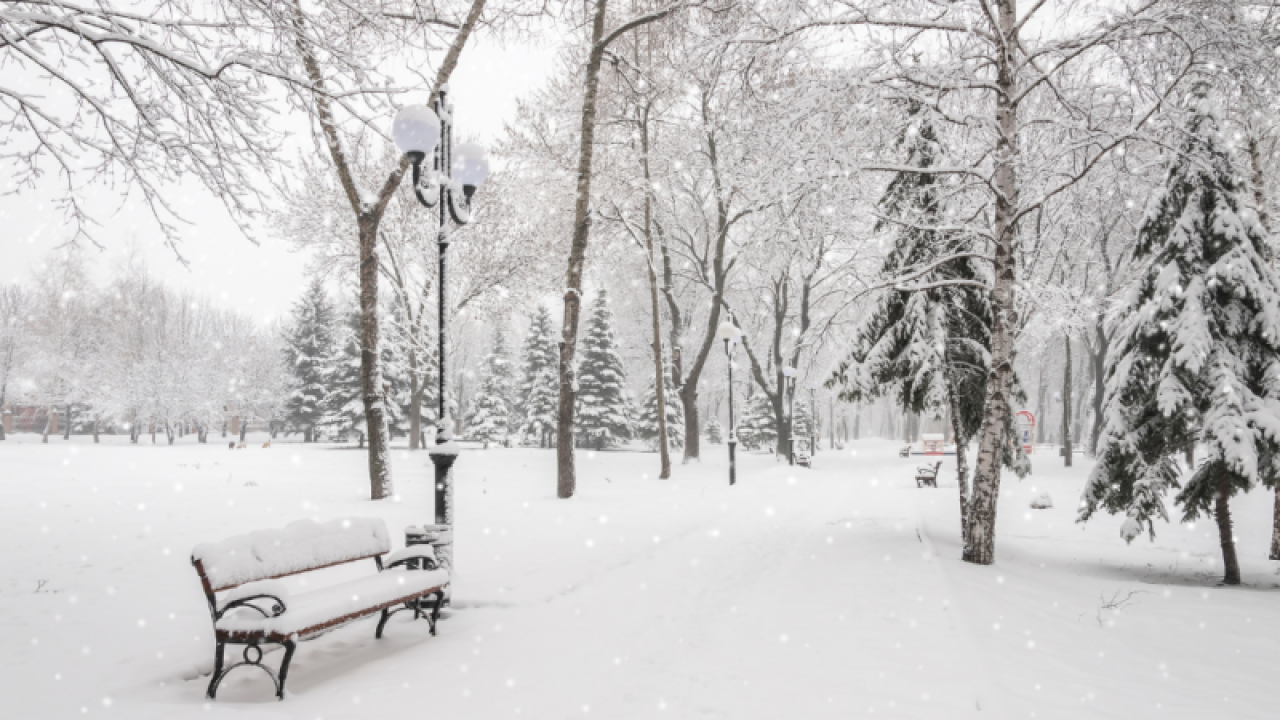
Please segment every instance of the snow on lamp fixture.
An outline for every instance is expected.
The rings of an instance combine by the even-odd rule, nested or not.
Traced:
[[[796,371],[794,367],[788,366],[784,366],[782,370],[783,374],[786,378],[791,378],[795,376]]]
[[[435,112],[425,105],[413,105],[401,109],[394,118],[392,132],[395,144],[400,151],[407,154],[415,164],[420,163],[424,157],[434,151],[441,135],[441,123]]]
[[[472,143],[463,143],[458,145],[453,149],[452,168],[452,178],[463,186],[463,191],[466,198],[470,199],[476,189],[484,183],[489,173],[489,164],[486,151],[480,145]]]
[[[729,321],[725,321],[718,326],[717,333],[718,339],[728,342],[737,343],[741,337],[741,331]]]

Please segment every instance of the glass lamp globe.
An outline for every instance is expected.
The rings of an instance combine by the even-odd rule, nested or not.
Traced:
[[[400,109],[393,122],[392,133],[396,146],[401,152],[414,156],[415,162],[421,162],[422,158],[434,150],[440,138],[441,126],[439,119],[432,109],[424,105],[413,105]]]
[[[786,378],[790,378],[794,377],[796,371],[794,367],[789,366],[785,366],[782,371]]]
[[[740,330],[729,321],[725,321],[718,326],[717,333],[717,338],[723,341],[737,342],[741,336]]]
[[[486,151],[480,145],[473,143],[463,143],[454,147],[452,162],[452,178],[463,185],[465,195],[469,198],[479,186],[483,184],[489,175],[489,164]]]

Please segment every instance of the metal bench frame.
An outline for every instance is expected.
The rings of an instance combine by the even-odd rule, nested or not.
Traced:
[[[915,478],[918,488],[922,488],[926,486],[937,488],[937,476],[944,461],[937,461],[934,465],[931,473],[928,468],[924,466],[917,468]]]
[[[214,669],[206,693],[207,699],[215,699],[218,686],[230,671],[242,666],[253,666],[265,671],[275,684],[277,699],[283,700],[288,671],[297,643],[313,639],[350,622],[379,613],[380,617],[374,636],[380,639],[387,621],[395,613],[411,609],[415,619],[426,618],[430,625],[430,635],[435,636],[440,606],[448,583],[387,602],[367,606],[357,611],[334,617],[287,635],[276,632],[218,630],[217,623],[228,611],[240,608],[250,608],[259,612],[265,617],[278,617],[287,611],[286,603],[280,598],[266,593],[236,599],[219,608],[215,593],[235,588],[241,584],[213,588],[201,561],[193,558],[192,563],[200,579],[209,606],[216,644]],[[263,580],[276,579],[373,558],[379,572],[402,564],[415,569],[420,561],[427,571],[436,568],[434,561],[427,557],[405,557],[384,568],[381,552],[259,579]],[[283,646],[285,653],[277,673],[262,662],[264,644]],[[226,645],[243,645],[242,660],[224,667]],[[428,611],[427,602],[432,596],[434,600]],[[266,608],[260,605],[264,600],[270,603]]]

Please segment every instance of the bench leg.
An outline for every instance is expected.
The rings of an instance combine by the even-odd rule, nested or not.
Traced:
[[[277,693],[278,699],[282,701],[284,697],[285,684],[292,657],[296,648],[296,643],[287,639],[284,643],[285,653],[281,665],[279,673],[278,691]]]
[[[217,687],[221,679],[223,672],[225,643],[219,642],[216,643],[215,660],[215,665],[211,677],[210,683],[206,692],[207,699],[215,699]]]
[[[378,640],[382,637],[384,628],[390,617],[391,613],[390,608],[385,608],[381,611],[381,615],[376,629],[375,636]]]
[[[444,598],[444,591],[437,591],[435,594],[435,600],[432,611],[428,618],[430,625],[430,635],[436,636],[436,626],[439,615],[440,608]]]

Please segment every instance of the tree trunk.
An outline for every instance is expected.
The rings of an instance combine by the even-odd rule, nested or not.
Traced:
[[[1235,549],[1229,505],[1229,482],[1225,471],[1219,471],[1217,479],[1214,514],[1218,527],[1224,563],[1224,576],[1223,583],[1227,585],[1239,585],[1241,581],[1240,569]]]
[[[247,432],[248,420],[243,418],[242,419],[240,425],[239,441],[243,442],[246,440]]]
[[[648,275],[650,290],[652,325],[652,344],[655,378],[655,396],[658,430],[657,442],[660,458],[660,468],[659,479],[670,479],[671,467],[666,419],[665,377],[661,337],[661,324],[657,274],[655,270],[652,212],[652,184],[649,159],[648,106],[641,111],[639,126],[641,137],[641,161],[645,184],[644,207],[644,232],[646,244]]]
[[[65,419],[65,424],[63,436],[63,440],[69,440],[72,424],[72,415],[71,406],[69,403],[65,405],[66,410]]]
[[[581,114],[580,140],[574,222],[566,282],[559,363],[559,394],[557,434],[561,440],[557,445],[557,496],[563,499],[572,498],[576,488],[576,469],[574,463],[573,432],[577,381],[573,365],[576,355],[580,315],[582,282],[587,247],[590,235],[590,196],[593,165],[599,74],[605,49],[603,45],[607,0],[596,0],[592,22],[591,47],[585,71],[584,96]]]
[[[93,427],[93,440],[95,444],[99,444],[100,441],[99,436],[99,428],[100,418],[95,416]]]
[[[174,444],[176,431],[170,422],[166,419],[164,427],[168,446]]]
[[[55,420],[56,414],[56,410],[50,408],[47,412],[45,428],[42,437],[42,444],[48,444],[48,438],[52,430],[52,425]]]
[[[968,553],[970,544],[969,519],[970,493],[967,460],[967,447],[969,439],[962,428],[959,400],[956,391],[954,379],[949,371],[947,375],[948,414],[956,448],[956,458],[962,546],[964,555]],[[952,367],[949,346],[944,346],[944,362],[948,368]]]
[[[379,359],[378,288],[378,261],[377,240],[378,218],[366,213],[359,219],[360,263],[359,270],[360,290],[359,297],[361,316],[361,382],[368,438],[368,462],[371,499],[378,500],[390,497],[393,492],[385,413],[385,403]]]
[[[1099,312],[1095,320],[1095,338],[1096,348],[1092,358],[1093,366],[1094,393],[1093,402],[1093,425],[1090,435],[1089,449],[1090,455],[1096,457],[1098,450],[1097,446],[1103,424],[1103,404],[1105,389],[1105,366],[1109,349],[1109,338],[1105,332],[1103,315]]]
[[[997,142],[995,150],[993,248],[993,283],[990,299],[993,321],[991,340],[991,370],[988,376],[986,400],[970,509],[970,542],[963,559],[967,562],[988,565],[994,562],[996,515],[1000,481],[1002,448],[1010,441],[1007,435],[1013,379],[1015,314],[1015,288],[1017,280],[1015,222],[1019,199],[1015,169],[1018,134],[1017,106],[1009,102],[1017,93],[1015,52],[1017,23],[1015,0],[996,0],[996,10],[1000,44],[995,65]]]
[[[1274,560],[1280,560],[1280,487],[1278,487],[1274,494],[1273,523],[1273,532],[1269,555],[1269,559]]]
[[[1062,398],[1063,411],[1062,416],[1062,443],[1064,458],[1064,467],[1072,467],[1072,439],[1071,428],[1072,406],[1072,363],[1070,334],[1065,332],[1064,337],[1065,363],[1063,375]]]

